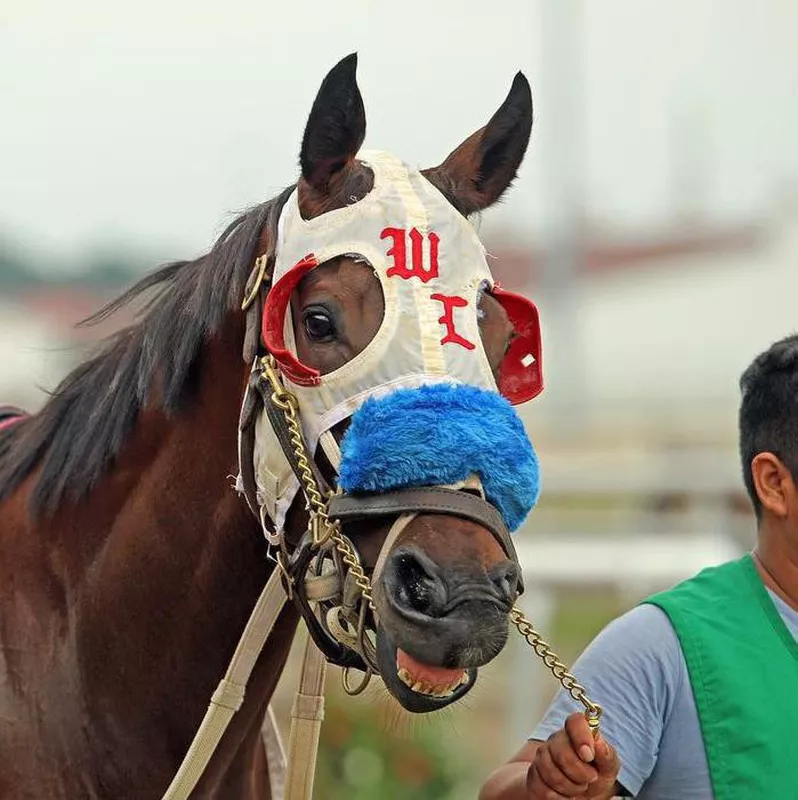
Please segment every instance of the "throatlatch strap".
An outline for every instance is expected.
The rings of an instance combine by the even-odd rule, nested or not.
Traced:
[[[235,713],[243,703],[246,687],[257,659],[281,611],[287,600],[279,569],[275,569],[266,584],[247,623],[243,634],[224,676],[213,695],[205,716],[175,777],[164,795],[163,800],[187,800],[203,773]]]

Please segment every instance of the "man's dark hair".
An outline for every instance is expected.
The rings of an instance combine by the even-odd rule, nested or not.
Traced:
[[[791,472],[794,477],[798,476],[798,335],[792,335],[775,343],[767,350],[759,355],[743,373],[739,382],[742,396],[739,414],[739,438],[744,482],[758,519],[761,514],[762,508],[753,483],[751,463],[756,455],[763,452],[773,452]]]

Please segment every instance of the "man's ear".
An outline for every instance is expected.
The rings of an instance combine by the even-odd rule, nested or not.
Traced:
[[[796,499],[796,487],[791,472],[776,455],[770,452],[757,453],[751,463],[751,469],[753,485],[762,507],[774,516],[780,519],[785,518],[793,509]]]

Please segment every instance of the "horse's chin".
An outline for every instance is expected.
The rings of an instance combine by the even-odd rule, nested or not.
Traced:
[[[423,665],[398,647],[384,628],[380,626],[377,633],[377,658],[383,682],[393,697],[407,710],[414,713],[427,713],[441,709],[461,699],[474,685],[477,675],[477,669],[447,670]],[[413,674],[415,665],[421,668],[422,674]]]

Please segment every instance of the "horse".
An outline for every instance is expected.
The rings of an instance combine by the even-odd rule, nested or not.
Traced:
[[[300,363],[313,377],[302,389],[308,393],[367,353],[392,307],[369,259],[348,251],[310,266],[289,285],[272,281],[282,241],[281,216],[293,201],[303,224],[359,214],[375,184],[375,171],[359,156],[367,122],[352,54],[329,71],[311,108],[300,149],[300,176],[295,185],[235,218],[205,256],[168,264],[149,274],[92,318],[100,320],[133,303],[138,317],[64,378],[39,410],[0,429],[0,798],[161,798],[184,755],[265,581],[299,546],[309,527],[308,500],[297,490],[283,511],[251,509],[241,488],[242,405],[252,385],[253,358],[283,353],[270,367],[302,383],[290,367]],[[521,588],[520,569],[505,540],[477,513],[464,512],[447,501],[442,505],[395,506],[340,522],[373,585],[375,610],[366,615],[377,636],[376,663],[389,692],[406,708],[425,713],[459,700],[473,685],[477,669],[499,654],[507,638],[509,610]],[[497,202],[511,184],[524,157],[532,127],[532,98],[527,79],[519,72],[498,112],[436,167],[420,171],[427,193],[447,204],[455,227]],[[301,604],[285,604],[256,663],[245,697],[192,796],[207,798],[269,798],[268,764],[259,732],[302,613]],[[517,323],[519,301],[495,285],[474,288],[473,342],[454,326],[462,306],[436,299],[428,324],[446,334],[442,350],[479,354],[492,380],[517,388],[520,379],[505,364],[524,334]],[[310,443],[314,474],[340,496],[331,450],[347,442],[352,413]],[[384,239],[403,290],[410,284],[420,232],[405,246],[388,223]],[[480,486],[451,482],[449,493],[484,501]],[[430,250],[413,291],[427,286],[437,254]],[[454,410],[424,424],[445,433]],[[438,247],[443,265],[445,243],[428,232],[422,245]],[[288,328],[273,316],[279,293]],[[475,428],[487,436],[494,425],[484,417]],[[518,370],[529,367],[531,355],[518,352]],[[280,536],[280,555],[264,532]],[[450,377],[440,373],[443,389],[453,389]],[[387,366],[398,356],[390,351],[380,361]],[[388,535],[403,514],[401,530]]]

